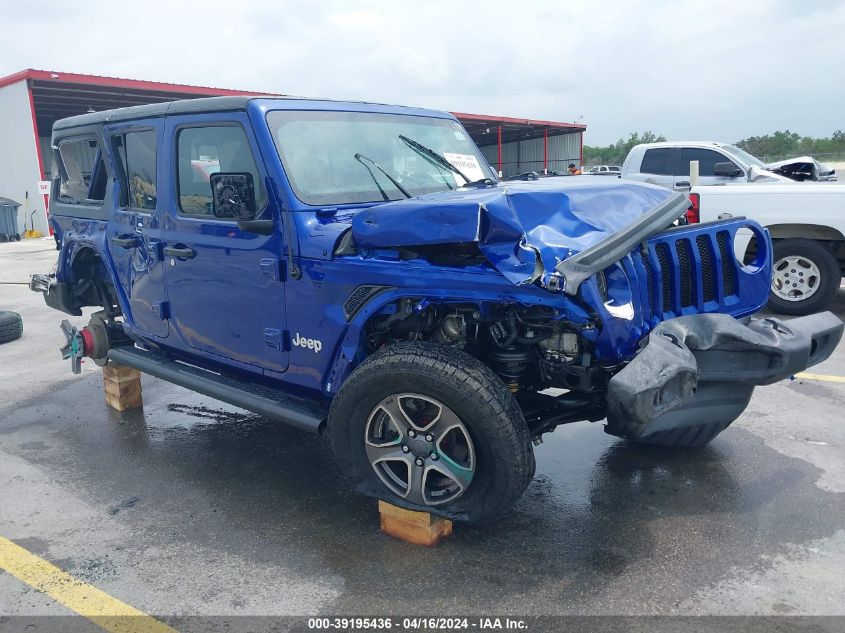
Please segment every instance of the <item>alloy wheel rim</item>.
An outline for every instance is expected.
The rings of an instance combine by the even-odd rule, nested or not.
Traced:
[[[776,261],[773,267],[773,272],[771,288],[773,293],[780,298],[786,301],[794,302],[806,300],[817,292],[821,281],[821,274],[819,268],[811,259],[801,256],[787,256]]]
[[[414,393],[403,393],[386,397],[377,404],[368,417],[364,437],[367,458],[381,481],[394,493],[411,503],[427,506],[436,506],[455,500],[466,491],[473,479],[476,468],[476,456],[473,442],[465,425],[451,409],[434,398]]]

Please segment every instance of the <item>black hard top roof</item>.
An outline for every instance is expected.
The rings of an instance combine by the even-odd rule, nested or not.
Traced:
[[[259,98],[255,96],[221,96],[204,98],[188,99],[108,110],[70,117],[57,121],[54,125],[54,130],[58,130],[89,125],[99,124],[175,114],[244,110],[249,101]]]

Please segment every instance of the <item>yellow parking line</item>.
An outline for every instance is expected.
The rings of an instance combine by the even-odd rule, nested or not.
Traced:
[[[0,536],[0,570],[4,570],[30,586],[46,594],[69,609],[85,617],[104,629],[116,633],[176,633],[171,627],[107,594],[99,589],[76,578],[7,539]]]
[[[845,377],[830,375],[818,374],[803,372],[796,374],[796,378],[802,379],[823,381],[845,383]]]

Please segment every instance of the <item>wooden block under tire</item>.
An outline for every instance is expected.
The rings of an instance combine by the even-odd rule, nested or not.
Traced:
[[[404,541],[419,545],[432,546],[438,543],[442,539],[452,534],[453,525],[451,520],[436,516],[426,512],[420,512],[403,509],[380,500],[378,504],[382,532]]]
[[[124,411],[142,407],[142,394],[140,372],[132,368],[110,363],[103,368],[103,373],[105,397],[107,405],[119,411]]]

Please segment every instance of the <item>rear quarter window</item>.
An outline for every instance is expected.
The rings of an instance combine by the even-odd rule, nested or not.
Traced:
[[[644,173],[662,175],[673,175],[672,170],[672,148],[656,148],[647,150],[644,155],[640,171]]]
[[[56,164],[54,172],[58,174],[59,182],[59,198],[65,203],[101,203],[104,198],[106,179],[105,169],[98,148],[96,140],[92,138],[83,138],[64,141],[59,141],[55,156]]]

